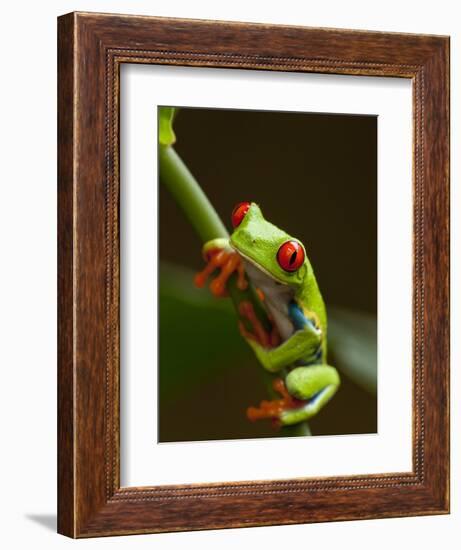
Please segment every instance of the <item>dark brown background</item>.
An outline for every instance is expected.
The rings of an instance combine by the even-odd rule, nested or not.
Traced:
[[[175,147],[202,187],[230,230],[230,214],[234,205],[242,200],[252,200],[259,203],[266,218],[303,242],[312,263],[328,309],[335,306],[376,316],[377,298],[377,120],[376,116],[269,112],[182,108],[175,121],[175,130],[178,137]],[[192,319],[177,319],[162,322],[160,317],[160,360],[159,425],[160,441],[244,438],[276,435],[267,422],[250,424],[244,414],[247,406],[267,397],[259,371],[260,367],[249,349],[243,351],[245,360],[238,359],[227,368],[217,365],[216,372],[173,392],[162,392],[162,374],[172,360],[167,348],[174,346],[177,323],[189,322],[191,341],[176,343],[198,347],[207,355],[209,335]],[[342,385],[337,395],[319,415],[309,422],[314,434],[368,433],[376,431],[376,398],[368,394],[342,375]],[[159,184],[159,240],[160,260],[197,270],[202,268],[201,243],[166,190]]]

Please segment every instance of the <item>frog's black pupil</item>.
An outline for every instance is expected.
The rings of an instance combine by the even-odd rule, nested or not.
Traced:
[[[293,265],[296,260],[297,255],[297,251],[294,251],[291,257],[289,262],[290,266]]]

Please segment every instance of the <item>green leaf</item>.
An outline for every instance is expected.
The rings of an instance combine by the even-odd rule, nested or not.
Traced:
[[[173,128],[173,121],[177,112],[177,109],[173,107],[159,107],[158,111],[159,129],[159,140],[160,144],[167,146],[173,145],[176,141],[176,137]]]
[[[193,272],[175,265],[161,262],[159,268],[159,317],[161,321],[159,328],[159,360],[161,365],[169,366],[159,370],[160,391],[161,399],[173,399],[187,392],[195,392],[197,387],[214,377],[221,376],[224,371],[242,363],[244,357],[252,358],[251,353],[238,331],[235,313],[230,300],[218,300],[205,290],[196,288],[193,283]]]

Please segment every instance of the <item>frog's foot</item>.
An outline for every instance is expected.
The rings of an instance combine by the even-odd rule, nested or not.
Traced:
[[[206,251],[206,259],[208,263],[204,269],[195,276],[195,285],[200,288],[204,287],[207,280],[216,269],[221,271],[213,280],[210,285],[210,289],[213,295],[219,297],[223,297],[227,296],[226,286],[227,282],[233,273],[237,273],[237,287],[241,290],[245,290],[248,285],[245,275],[242,260],[240,256],[236,251],[225,248],[212,248]]]
[[[276,327],[271,318],[269,316],[269,320],[271,323],[271,331],[267,331],[256,315],[253,304],[249,301],[246,300],[239,303],[239,313],[242,319],[247,321],[251,327],[251,331],[246,328],[244,321],[239,321],[239,328],[240,332],[245,339],[252,340],[256,342],[264,348],[270,348],[278,346],[280,342],[280,336]]]
[[[285,411],[296,409],[301,407],[304,405],[304,401],[298,400],[289,394],[281,377],[274,380],[273,385],[274,390],[281,395],[281,399],[276,399],[269,401],[262,401],[258,407],[249,407],[247,410],[247,418],[251,421],[255,421],[261,419],[272,419],[276,426],[281,426],[280,418]]]

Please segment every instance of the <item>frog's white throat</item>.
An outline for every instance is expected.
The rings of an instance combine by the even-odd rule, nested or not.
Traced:
[[[264,296],[264,303],[274,322],[284,342],[288,338],[294,333],[294,327],[289,315],[288,306],[294,297],[294,290],[291,286],[276,280],[265,270],[253,262],[248,258],[242,255],[245,270],[252,284],[263,292]]]

